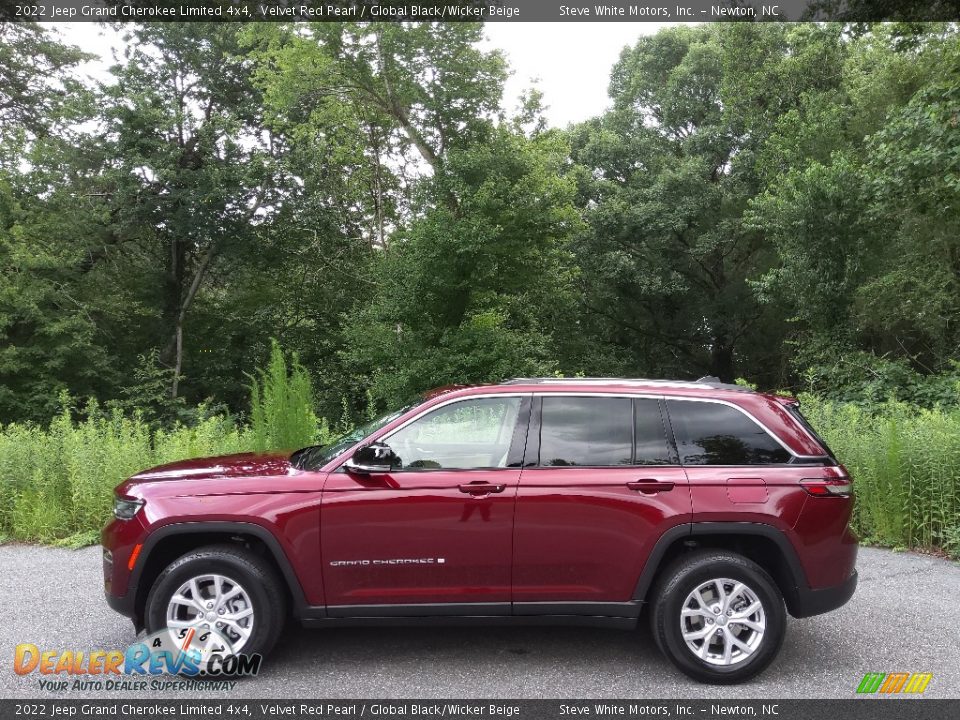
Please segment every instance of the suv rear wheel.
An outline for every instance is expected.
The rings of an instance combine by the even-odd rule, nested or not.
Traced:
[[[230,545],[212,545],[192,551],[174,561],[156,579],[147,598],[145,617],[147,630],[151,634],[167,628],[175,634],[192,628],[199,632],[214,630],[229,642],[232,654],[267,654],[280,634],[285,618],[285,597],[273,568],[263,559],[249,550]]]
[[[757,564],[740,555],[724,551],[701,551],[682,557],[666,570],[656,589],[651,614],[652,632],[659,648],[683,672],[701,682],[729,684],[745,681],[765,669],[776,656],[784,637],[786,618],[782,595],[772,578]]]

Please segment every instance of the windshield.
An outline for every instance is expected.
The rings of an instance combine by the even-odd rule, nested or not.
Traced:
[[[292,454],[290,459],[292,464],[299,469],[315,470],[321,467],[328,462],[336,458],[360,440],[378,430],[414,407],[418,403],[414,403],[392,412],[388,413],[354,429],[336,438],[327,444],[311,446],[298,450]]]

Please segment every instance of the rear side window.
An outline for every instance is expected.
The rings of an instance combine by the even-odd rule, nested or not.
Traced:
[[[635,452],[634,465],[663,465],[676,464],[677,460],[674,454],[670,452],[667,442],[666,431],[658,400],[653,399],[635,398],[634,402],[635,412]]]
[[[540,466],[595,466],[658,465],[676,464],[676,458],[671,456],[659,403],[656,399],[608,397],[546,396],[542,401],[540,448]]]
[[[740,410],[723,404],[706,402],[667,400],[668,411],[677,443],[681,462],[687,465],[748,465],[788,463],[792,456],[771,435]]]
[[[796,421],[806,430],[815,441],[819,443],[824,450],[831,459],[835,459],[835,455],[827,443],[810,424],[801,411],[798,405],[792,404],[787,406],[787,410]]]
[[[633,408],[631,399],[615,397],[607,398],[597,397],[552,396],[543,398],[540,446],[540,466],[607,466],[630,465],[632,461],[633,430],[632,425]]]

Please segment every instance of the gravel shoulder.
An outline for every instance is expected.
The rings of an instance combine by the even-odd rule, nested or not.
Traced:
[[[177,699],[229,697],[264,698],[688,698],[693,699],[850,698],[866,672],[933,672],[925,697],[960,698],[960,636],[955,609],[960,592],[960,564],[924,555],[863,548],[859,557],[860,585],[852,600],[838,611],[809,619],[790,621],[781,655],[765,673],[745,685],[729,688],[698,685],[680,674],[658,653],[645,625],[635,632],[581,628],[349,628],[306,631],[292,623],[257,677],[241,681],[232,692],[179,692]],[[0,626],[0,647],[10,663],[0,673],[0,698],[64,698],[103,697],[103,692],[70,691],[53,693],[39,689],[37,673],[19,677],[13,670],[14,647],[28,641],[43,650],[122,650],[136,639],[130,622],[109,609],[102,598],[100,549],[71,550],[19,545],[0,546],[0,565],[3,569],[0,604],[9,620]],[[115,691],[109,697],[171,697],[162,693]]]

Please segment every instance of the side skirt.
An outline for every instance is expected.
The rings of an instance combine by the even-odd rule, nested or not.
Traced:
[[[527,625],[547,626],[554,625],[583,626],[631,629],[636,627],[643,603],[633,601],[620,603],[572,602],[568,603],[540,602],[513,603],[376,605],[308,607],[300,618],[304,627],[419,626],[508,626]]]
[[[469,627],[480,626],[484,627],[535,626],[577,626],[631,630],[637,628],[637,618],[588,616],[549,615],[547,616],[465,616],[367,617],[304,618],[300,622],[306,628],[367,627]]]

